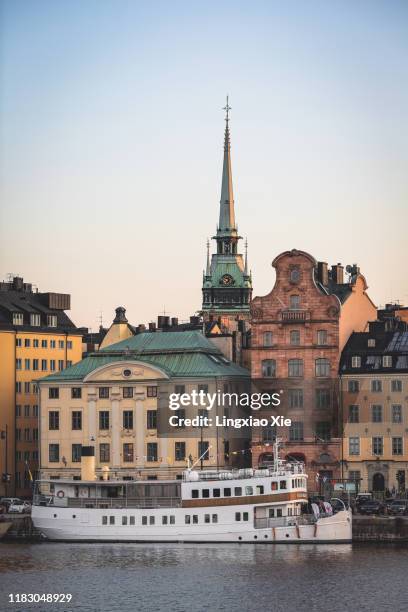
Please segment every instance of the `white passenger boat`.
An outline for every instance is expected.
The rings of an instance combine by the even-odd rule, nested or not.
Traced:
[[[108,480],[104,481],[86,480],[41,480],[36,483],[32,515],[33,524],[50,540],[137,542],[183,542],[346,543],[352,540],[352,514],[345,506],[338,513],[310,514],[304,512],[308,502],[307,477],[302,463],[287,463],[278,459],[278,444],[276,442],[273,467],[266,469],[243,469],[235,471],[198,471],[187,469],[180,480],[138,480],[128,481]]]

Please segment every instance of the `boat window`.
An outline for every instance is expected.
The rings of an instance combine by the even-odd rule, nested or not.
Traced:
[[[197,490],[192,490],[192,498],[198,498],[199,496],[199,491]]]
[[[290,507],[288,507],[287,514],[288,516],[292,516],[292,508]]]
[[[278,489],[278,483],[276,482],[272,482],[271,485],[271,490],[274,491]]]
[[[150,525],[154,525],[155,523],[155,518],[154,516],[150,516],[149,519],[149,523]]]
[[[210,496],[210,490],[208,489],[202,489],[202,497],[205,498],[209,498]]]
[[[210,514],[205,514],[204,522],[206,523],[210,523]]]
[[[107,525],[108,523],[108,517],[106,516],[102,516],[102,523],[103,525]]]
[[[248,521],[249,519],[249,513],[247,512],[243,512],[243,521]]]
[[[110,525],[114,525],[115,523],[115,516],[110,515],[112,516],[109,517],[109,521]]]
[[[256,486],[256,493],[259,494],[263,494],[264,492],[264,487],[263,485],[260,485]]]
[[[221,495],[221,490],[218,488],[214,489],[213,490],[213,497],[220,497]]]
[[[231,495],[231,488],[224,488],[223,491],[224,496],[226,497],[230,497]]]
[[[269,518],[274,518],[275,516],[275,510],[273,509],[269,509]]]
[[[236,512],[235,515],[235,519],[236,521],[240,521],[241,519],[241,514],[240,512]]]
[[[142,525],[147,525],[147,516],[142,516]]]
[[[185,524],[190,524],[191,520],[191,519],[190,515],[185,515]]]
[[[168,517],[166,516],[162,516],[162,523],[163,525],[167,525],[168,523]]]
[[[286,486],[286,481],[280,481],[279,486],[280,489],[284,489],[288,488]]]
[[[130,516],[130,525],[135,525],[135,516]]]
[[[237,496],[241,496],[242,494],[242,488],[240,487],[235,487],[234,491],[234,495]]]
[[[173,516],[170,516],[170,524],[175,524],[175,516],[171,515]]]
[[[246,486],[245,489],[245,494],[248,495],[252,495],[253,493],[253,487],[251,486]]]
[[[278,516],[276,517],[282,517],[282,509],[277,509],[276,515]]]
[[[193,515],[193,524],[198,524],[198,515]]]
[[[214,523],[218,523],[218,516],[217,514],[213,514],[212,517],[212,522]]]
[[[122,516],[122,525],[127,525],[127,516]]]

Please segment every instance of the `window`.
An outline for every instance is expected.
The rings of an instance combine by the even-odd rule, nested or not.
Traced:
[[[175,442],[175,460],[178,461],[184,461],[186,456],[186,446],[185,442]]]
[[[326,409],[330,408],[331,402],[331,396],[330,389],[324,388],[319,388],[321,389],[316,389],[316,408],[319,409]]]
[[[24,392],[28,394],[30,393],[30,384],[29,382],[25,382],[24,385]]]
[[[123,461],[126,462],[133,462],[134,460],[134,447],[133,443],[124,443],[123,446]]]
[[[54,340],[50,340],[50,347],[51,349],[55,349],[56,347],[56,341]]]
[[[100,444],[99,445],[99,454],[100,462],[101,462],[105,463],[110,461],[110,444],[108,443],[102,443]]]
[[[123,413],[123,428],[125,429],[132,430],[133,428],[133,411],[131,410],[125,410]]]
[[[392,366],[392,356],[386,355],[385,354],[382,358],[382,366],[385,368],[391,368]]]
[[[68,350],[72,349],[72,341],[68,340],[67,343],[67,349],[70,349]]]
[[[395,423],[402,423],[402,406],[400,405],[392,405],[392,422]]]
[[[377,436],[372,438],[372,444],[373,454],[376,455],[382,455],[383,453],[383,437],[379,436]]]
[[[303,440],[303,422],[299,422],[293,421],[289,429],[289,440],[292,441],[299,441]]]
[[[37,359],[33,359],[33,369],[34,371],[38,371],[39,369],[39,360]]]
[[[241,514],[240,512],[236,512],[235,515],[235,521],[241,521]]]
[[[110,525],[114,525],[115,523],[115,516],[111,515],[110,517],[109,515],[109,523]]]
[[[108,430],[109,428],[109,411],[100,411],[99,414],[99,429],[102,430]]]
[[[157,386],[148,386],[147,389],[147,397],[157,397]]]
[[[288,402],[289,408],[295,409],[299,408],[303,408],[303,389],[298,389],[294,388],[296,389],[289,389],[288,392]]]
[[[149,516],[149,525],[154,525],[155,523],[155,517],[153,516]]]
[[[288,376],[291,377],[299,377],[303,376],[303,360],[299,359],[290,359],[288,362]]]
[[[49,399],[59,399],[59,388],[57,387],[50,387],[49,390]]]
[[[22,345],[22,339],[18,338],[16,338],[16,345],[17,347],[21,347]]]
[[[47,344],[48,344],[46,339],[42,339],[41,343],[41,347],[43,348],[47,348]]]
[[[375,347],[376,343],[375,339],[371,338],[369,338],[367,342],[367,346],[371,348]]]
[[[371,391],[374,392],[382,392],[382,381],[380,380],[372,380],[371,383]]]
[[[26,338],[24,341],[24,345],[26,348],[30,347],[31,342],[30,339]],[[21,342],[20,345],[21,347]]]
[[[269,425],[262,428],[262,441],[265,442],[272,442],[276,440],[277,434],[277,430],[276,426],[271,426]]]
[[[16,417],[21,417],[21,405],[16,405],[15,410]]]
[[[358,470],[349,470],[348,475],[349,480],[354,481],[360,481],[361,479],[361,472]]]
[[[142,516],[142,525],[147,525],[147,516]]]
[[[75,387],[71,388],[71,398],[74,399],[81,399],[82,395],[82,389],[79,387]]]
[[[360,438],[358,437],[349,437],[349,455],[359,455],[360,453]]]
[[[16,370],[21,370],[22,368],[22,360],[19,358],[17,358],[16,361]]]
[[[15,313],[17,312],[13,313],[13,325],[23,325],[24,322],[23,317],[23,313]]]
[[[17,428],[15,433],[16,441],[21,441],[21,429]]]
[[[195,498],[199,498],[199,490],[195,489],[193,490],[192,491],[192,496],[193,500]]]
[[[294,310],[295,309],[299,309],[300,307],[300,296],[298,295],[291,295],[290,298],[290,309]]]
[[[234,495],[237,496],[242,496],[242,487],[235,487],[234,490]]]
[[[135,525],[135,516],[133,515],[129,517],[130,521],[129,522],[130,525]]]
[[[150,462],[157,462],[158,458],[158,454],[157,443],[153,442],[154,443],[147,443],[147,461]]]
[[[275,360],[269,359],[267,360],[263,360],[262,363],[262,376],[265,377],[274,377],[276,374],[276,364]]]
[[[372,422],[375,423],[381,423],[383,419],[382,416],[382,405],[373,405],[372,408]]]
[[[30,415],[30,405],[25,405],[24,408],[24,415],[25,417],[29,417]]]
[[[185,393],[185,385],[175,385],[175,393],[180,395]]]
[[[198,455],[199,459],[201,457],[205,462],[205,460],[209,460],[209,442],[207,441],[199,441],[198,444]]]
[[[56,361],[53,359],[51,359],[50,362],[50,371],[55,371],[56,367]]]
[[[59,411],[50,411],[49,414],[49,430],[59,430]]]
[[[291,330],[290,333],[290,344],[293,345],[300,345],[300,330]]]
[[[25,359],[25,370],[30,370],[30,359]]]
[[[109,397],[109,387],[99,387],[99,398],[102,399],[108,399]]]
[[[359,392],[359,381],[357,380],[349,380],[348,383],[348,391],[351,393],[355,393]]]
[[[209,498],[210,496],[210,490],[208,489],[202,489],[202,498]]]
[[[58,444],[52,443],[54,444],[49,444],[49,462],[59,462],[59,444]]]
[[[267,331],[263,333],[263,345],[264,347],[268,347],[272,346],[273,342],[273,335],[271,331]]]
[[[221,495],[221,490],[218,488],[214,488],[213,491],[213,497],[215,498],[219,498]]]
[[[55,315],[47,315],[47,326],[50,327],[57,327],[57,316]]]
[[[33,339],[33,346],[34,348],[38,348],[39,346],[39,340],[37,339]]]
[[[357,405],[349,405],[348,417],[348,421],[351,423],[359,423],[359,406]]]
[[[58,370],[61,371],[64,369],[64,360],[58,360]]]
[[[330,375],[330,361],[327,359],[323,358],[319,358],[315,360],[315,373],[316,377],[326,377]]]
[[[330,422],[325,421],[321,421],[316,423],[316,436],[320,439],[326,441],[330,440],[331,436],[331,427]]]
[[[392,454],[395,455],[402,455],[403,453],[403,441],[402,437],[393,437],[392,440]]]
[[[223,493],[224,497],[231,497],[231,488],[228,487],[223,489]]]
[[[361,366],[361,357],[359,356],[352,356],[352,368],[360,368]]]
[[[133,387],[123,387],[123,398],[127,399],[132,398],[133,398]]]
[[[280,481],[279,484],[279,489],[281,490],[285,490],[287,488],[287,484],[286,481]]]
[[[204,517],[204,523],[210,523],[211,518],[210,515],[211,514],[205,514]]]
[[[59,349],[63,349],[64,347],[64,342],[63,340],[59,340],[58,343],[58,345]]]
[[[33,405],[33,417],[38,417],[39,415],[39,409],[38,405]]]
[[[300,269],[297,265],[290,270],[290,281],[293,283],[298,283],[300,279]]]
[[[264,486],[262,485],[257,485],[256,488],[256,493],[257,495],[261,495],[264,494]]]
[[[46,371],[47,369],[47,360],[43,359],[41,361],[41,367],[42,371]]]
[[[212,522],[214,523],[218,523],[218,515],[216,514],[212,514]]]
[[[83,445],[75,443],[77,444],[72,444],[72,462],[81,462],[81,452],[82,446]]]
[[[402,381],[400,380],[392,380],[391,383],[391,391],[394,392],[402,392]]]
[[[318,330],[317,333],[317,344],[321,346],[326,345],[327,345],[327,331],[325,330]]]
[[[146,414],[147,422],[147,429],[157,429],[157,411],[155,410],[148,410]]]
[[[17,382],[16,381],[15,386],[16,393],[21,393],[22,385],[22,383],[21,382]]]
[[[27,442],[31,441],[30,433],[30,429],[29,428],[25,428],[24,431],[24,441],[28,441]]]
[[[72,414],[72,430],[82,430],[82,411],[73,411]]]
[[[33,431],[33,441],[38,441],[39,437],[38,436],[39,432],[38,428],[34,428]]]
[[[72,360],[67,360],[66,365],[67,363],[67,368],[71,367],[72,365]]]

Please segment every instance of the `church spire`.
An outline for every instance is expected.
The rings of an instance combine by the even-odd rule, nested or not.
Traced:
[[[226,122],[224,140],[224,153],[220,209],[218,232],[229,232],[232,230],[236,230],[232,180],[231,157],[229,122],[229,112],[231,109],[228,96],[227,95],[226,106],[222,109],[226,111],[225,122]]]
[[[207,252],[206,271],[206,276],[210,276],[210,242],[207,238]]]

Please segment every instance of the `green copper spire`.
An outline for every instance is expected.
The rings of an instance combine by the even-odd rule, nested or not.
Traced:
[[[236,231],[235,222],[235,217],[233,193],[231,161],[231,150],[229,124],[229,112],[231,108],[228,101],[228,95],[226,105],[223,109],[226,111],[225,122],[226,122],[224,139],[224,153],[220,209],[219,223],[218,230],[223,233],[228,232],[232,230]]]

